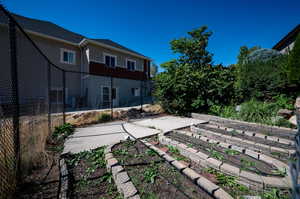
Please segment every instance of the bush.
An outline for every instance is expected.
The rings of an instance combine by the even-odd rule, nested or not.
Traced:
[[[64,139],[70,135],[75,131],[75,127],[71,124],[70,123],[66,123],[60,126],[56,127],[55,128],[55,129],[52,135],[53,138],[59,140]]]
[[[107,122],[111,120],[111,115],[106,113],[102,113],[99,115],[98,122],[102,122],[100,123],[104,122]]]

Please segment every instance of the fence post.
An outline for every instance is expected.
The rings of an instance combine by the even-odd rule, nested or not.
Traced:
[[[66,93],[66,74],[65,70],[61,70],[63,71],[63,122],[65,125],[66,121],[66,117],[65,113],[66,105],[66,99],[65,101],[66,96],[65,91]]]
[[[20,114],[19,106],[19,102],[18,81],[18,76],[17,57],[17,53],[16,32],[16,28],[15,23],[10,17],[9,20],[9,30],[10,50],[11,71],[12,94],[13,114],[13,119],[14,139],[15,150],[16,160],[15,167],[16,175],[16,179],[19,180],[20,174],[20,148],[19,127],[19,112]]]
[[[142,114],[143,110],[143,80],[141,80],[140,89],[140,105],[141,103],[140,111]]]
[[[48,88],[48,120],[49,136],[51,132],[51,108],[52,110],[51,103],[51,97],[50,99],[51,95],[51,65],[48,61],[47,68],[47,76],[48,86],[47,84]]]
[[[113,78],[114,77],[110,76],[110,84],[111,82],[110,89],[110,101],[111,115],[111,119],[113,119],[113,101],[112,97],[113,97],[112,91],[113,87]]]

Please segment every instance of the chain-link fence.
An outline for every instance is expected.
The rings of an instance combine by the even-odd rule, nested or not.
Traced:
[[[65,66],[59,66],[53,63],[46,52],[50,45],[54,45],[47,41],[39,42],[42,38],[35,35],[28,34],[27,30],[20,25],[18,20],[0,5],[0,58],[1,56],[0,90],[0,198],[11,198],[17,186],[17,179],[22,175],[20,171],[24,174],[40,164],[45,160],[44,153],[47,138],[56,126],[58,126],[66,122],[66,115],[70,112],[101,109],[107,109],[112,115],[114,108],[135,106],[142,107],[143,104],[151,102],[150,87],[148,80],[141,78],[121,78],[116,76],[91,74],[86,72],[81,72],[81,69],[75,67],[71,70]],[[60,48],[58,45],[58,52]]]

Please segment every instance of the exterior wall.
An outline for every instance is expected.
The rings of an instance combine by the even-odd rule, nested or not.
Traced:
[[[19,94],[21,103],[26,103],[37,100],[46,100],[48,95],[47,69],[48,65],[46,60],[36,49],[23,34],[18,31],[17,34],[17,59],[19,83]],[[36,44],[53,63],[64,69],[78,71],[80,71],[80,66],[81,62],[80,57],[80,50],[78,47],[56,41],[43,38],[37,36],[29,35]],[[0,76],[2,81],[10,75],[9,54],[8,55],[9,46],[8,31],[7,26],[0,26],[0,40],[1,44],[0,51],[0,58],[2,67]],[[66,85],[68,97],[66,103],[70,103],[72,97],[80,95],[80,76],[78,75],[66,73]],[[51,88],[62,88],[63,82],[63,75],[61,70],[51,67]],[[74,65],[65,64],[60,62],[61,58],[61,48],[72,50],[76,52],[76,64]],[[9,91],[0,91],[0,97]]]
[[[280,53],[285,54],[292,50],[294,46],[294,43],[296,42],[293,42],[286,47],[280,51]]]
[[[131,59],[136,61],[136,70],[139,71],[144,71],[144,60],[140,58],[130,55],[109,49],[91,44],[88,45],[89,53],[89,60],[92,61],[101,63],[105,63],[104,57],[105,53],[110,54],[117,56],[117,61],[116,66],[119,67],[123,68],[127,68],[126,61],[126,59]]]
[[[118,103],[115,104],[115,107],[119,107],[130,106],[136,105],[140,103],[140,96],[135,97],[132,94],[131,88],[140,88],[141,86],[141,82],[142,81],[117,78],[113,78],[113,88],[117,88],[117,93]],[[88,90],[88,106],[92,108],[106,108],[102,106],[103,104],[102,87],[109,87],[109,89],[111,85],[111,81],[110,77],[100,76],[89,75],[89,76],[85,81],[85,86]],[[143,96],[148,96],[146,95],[149,94],[144,91]],[[148,83],[145,85],[148,87]],[[150,90],[148,88],[144,90]]]

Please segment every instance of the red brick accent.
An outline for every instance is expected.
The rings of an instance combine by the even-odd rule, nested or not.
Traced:
[[[114,68],[109,67],[102,63],[90,62],[89,66],[89,70],[91,74],[99,75],[116,77],[119,78],[124,78],[136,80],[147,80],[148,78],[147,72],[135,71],[130,71],[125,68],[116,67]]]

